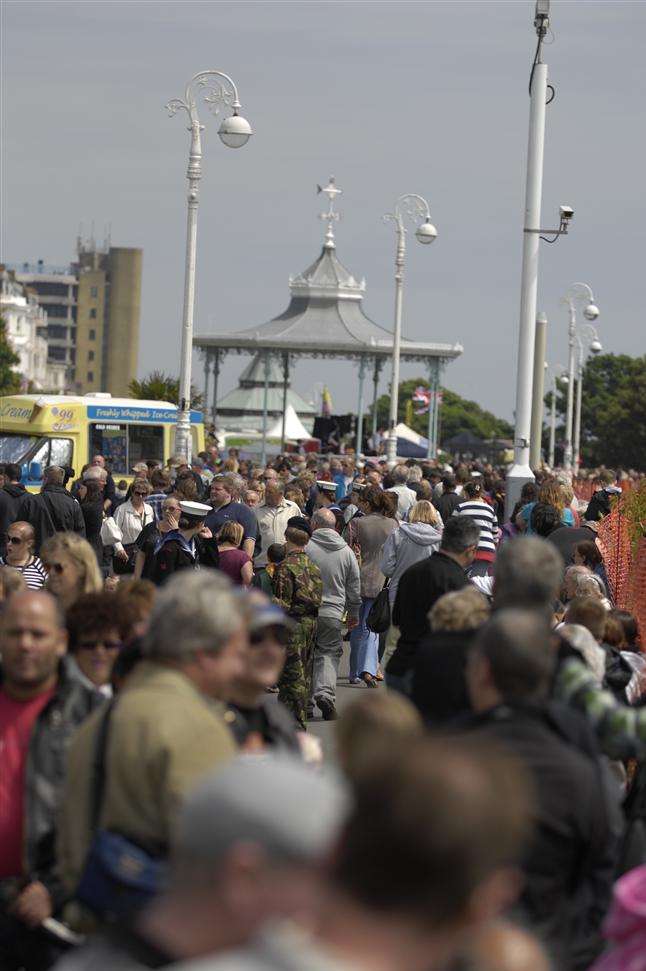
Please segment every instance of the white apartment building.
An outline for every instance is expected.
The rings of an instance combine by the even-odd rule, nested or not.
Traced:
[[[44,390],[54,393],[63,393],[65,389],[65,365],[48,363],[48,350],[47,339],[41,334],[46,333],[47,323],[47,313],[39,304],[36,296],[28,287],[16,280],[14,272],[0,266],[0,314],[6,322],[6,335],[11,346],[20,359],[16,369],[21,377],[24,389]]]

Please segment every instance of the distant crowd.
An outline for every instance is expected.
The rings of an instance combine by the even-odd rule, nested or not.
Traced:
[[[569,476],[548,470],[526,485],[515,508],[505,517],[505,471],[479,462],[400,461],[391,469],[385,459],[282,455],[263,465],[212,446],[191,461],[137,462],[130,481],[114,481],[104,455],[79,471],[50,466],[38,494],[24,490],[20,465],[0,464],[0,969],[83,971],[177,967],[185,971],[435,971],[638,971],[646,966],[646,654],[636,618],[617,606],[597,533],[626,484],[639,488],[640,476],[601,469],[592,474],[590,501],[578,502]],[[335,751],[324,754],[312,724],[334,721]]]

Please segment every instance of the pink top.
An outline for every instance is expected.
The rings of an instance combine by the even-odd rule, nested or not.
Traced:
[[[219,569],[227,575],[235,585],[244,585],[241,574],[242,567],[251,560],[247,553],[240,549],[219,549]]]

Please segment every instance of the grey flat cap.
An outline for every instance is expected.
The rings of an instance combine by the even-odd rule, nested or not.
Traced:
[[[201,783],[188,799],[180,815],[176,842],[178,858],[190,858],[218,863],[237,842],[251,842],[261,846],[270,857],[297,862],[320,859],[330,848],[350,808],[349,794],[339,776],[329,772],[314,771],[296,759],[274,755],[240,756]]]

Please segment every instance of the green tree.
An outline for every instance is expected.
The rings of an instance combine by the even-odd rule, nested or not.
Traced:
[[[475,402],[463,398],[453,391],[442,388],[443,396],[440,415],[441,427],[441,441],[448,439],[461,432],[467,431],[483,439],[494,438],[507,438],[513,436],[513,426],[508,422],[483,409]],[[429,387],[429,382],[421,378],[416,378],[399,383],[398,421],[406,421],[406,404],[417,387]],[[379,427],[386,427],[389,419],[390,395],[382,395],[377,402],[377,419]],[[413,415],[412,426],[415,431],[426,436],[428,429],[428,414]]]
[[[130,382],[129,390],[132,397],[139,399],[166,401],[177,405],[179,401],[179,380],[158,370],[154,370],[145,378],[141,380],[136,379]],[[198,410],[203,407],[203,395],[191,384],[191,407]]]
[[[610,465],[646,469],[646,355],[635,357],[627,355],[604,354],[588,359],[584,368],[581,422],[581,457],[583,466]],[[563,386],[557,398],[557,411],[563,422],[566,414],[567,389]]]
[[[19,358],[14,351],[7,337],[6,330],[6,322],[4,318],[0,317],[0,396],[12,395],[20,392],[21,386],[21,380],[20,376],[14,369],[19,363]]]

